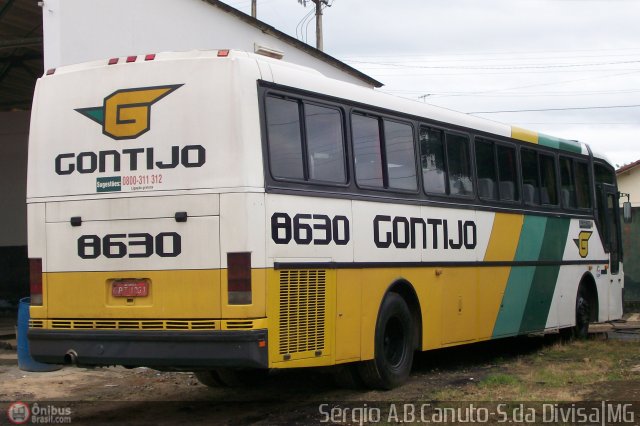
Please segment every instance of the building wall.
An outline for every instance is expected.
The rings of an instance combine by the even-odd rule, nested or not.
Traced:
[[[627,224],[622,221],[622,238],[624,257],[625,285],[625,302],[640,302],[640,166],[636,166],[628,171],[617,175],[619,192],[630,194],[630,200],[632,204],[632,223]],[[626,201],[626,197],[622,197],[621,202]]]
[[[621,173],[617,175],[618,184],[618,188],[620,192],[626,193],[630,193],[630,200],[633,207],[640,207],[640,165],[639,165],[625,172]],[[624,198],[620,201],[626,201],[626,198]]]
[[[167,51],[182,51],[196,49],[234,49],[254,52],[254,43],[285,52],[284,60],[313,68],[330,77],[366,86],[364,82],[308,54],[212,5],[200,0],[45,0],[43,8],[44,51],[45,69],[94,60]]]
[[[0,213],[0,315],[8,305],[15,305],[18,299],[28,295],[27,233],[26,220],[26,183],[28,139],[30,112],[0,112],[0,195],[2,199]]]

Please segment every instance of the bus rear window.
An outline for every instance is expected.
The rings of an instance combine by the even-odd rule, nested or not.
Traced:
[[[358,185],[365,186],[383,188],[384,184],[382,165],[382,160],[378,119],[357,114],[353,114],[352,119],[353,143],[354,147],[356,180]]]
[[[342,116],[338,109],[304,103],[304,107],[307,142],[307,150],[310,180],[337,183],[344,183],[346,179],[345,161],[343,137]]]
[[[384,126],[385,142],[385,146],[389,184],[389,188],[415,191],[417,187],[416,165],[412,127],[408,125],[387,120],[383,120]]]
[[[266,112],[269,155],[271,172],[274,178],[304,179],[301,131],[298,102],[269,96],[266,100]]]
[[[426,193],[437,194],[446,194],[446,176],[443,135],[442,131],[421,127],[420,130],[420,151],[423,181],[424,189]]]
[[[340,184],[346,182],[346,172],[342,112],[337,108],[322,106],[301,101],[268,96],[265,101],[270,168],[272,176],[276,179],[302,180],[320,183]],[[300,123],[303,116],[305,123]]]

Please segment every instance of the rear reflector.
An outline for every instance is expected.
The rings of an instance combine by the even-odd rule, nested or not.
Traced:
[[[217,54],[218,57],[228,57],[230,51],[228,50],[219,50]]]
[[[145,57],[145,61],[150,61],[155,59],[156,55],[154,54],[147,54]]]
[[[228,303],[231,305],[243,305],[252,303],[251,266],[251,253],[245,252],[243,253],[227,253],[228,281]]]
[[[119,59],[120,58],[111,58],[110,60],[109,58],[108,65],[113,65],[118,63]]]
[[[128,63],[135,62],[137,60],[137,56],[129,56],[126,58],[126,62]]]
[[[30,287],[31,305],[42,306],[43,302],[43,298],[42,277],[42,259],[36,258],[29,258],[29,271]]]

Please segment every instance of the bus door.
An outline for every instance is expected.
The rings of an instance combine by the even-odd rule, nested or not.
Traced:
[[[610,317],[617,318],[616,314],[620,312],[621,308],[622,292],[622,276],[620,273],[620,263],[622,259],[621,244],[621,234],[619,206],[619,198],[617,190],[614,185],[606,184],[602,184],[601,188],[602,194],[601,199],[601,203],[598,207],[602,210],[600,216],[603,220],[602,226],[604,233],[604,244],[609,253],[609,314]]]

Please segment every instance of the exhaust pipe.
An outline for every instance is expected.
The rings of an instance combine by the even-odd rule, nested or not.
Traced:
[[[75,350],[70,349],[72,350],[67,351],[67,352],[64,357],[64,364],[67,365],[72,365],[77,366],[78,362],[78,355]]]

